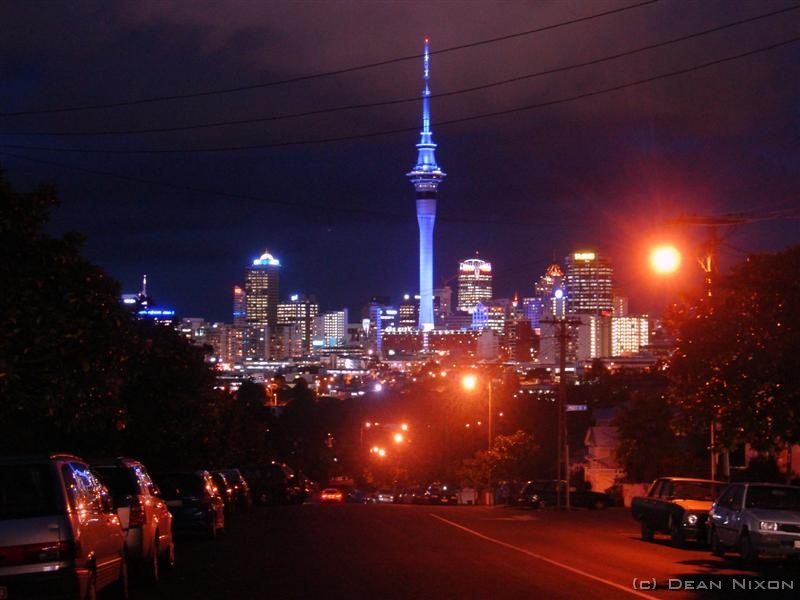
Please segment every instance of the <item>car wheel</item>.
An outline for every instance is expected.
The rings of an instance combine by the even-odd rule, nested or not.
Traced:
[[[152,585],[158,585],[160,578],[160,557],[158,541],[158,532],[156,532],[151,554],[148,576],[148,582]]]
[[[164,555],[160,557],[161,563],[161,569],[165,571],[173,569],[175,565],[175,549],[174,542],[171,541]]]
[[[128,600],[129,596],[129,586],[128,569],[127,552],[123,549],[121,556],[121,565],[119,578],[111,587],[111,597],[120,600]]]
[[[756,562],[758,555],[753,545],[747,530],[744,530],[741,535],[739,541],[739,551],[742,562],[746,565],[751,565]]]
[[[654,540],[654,531],[645,520],[641,520],[640,525],[641,539],[648,542]]]
[[[676,548],[681,548],[685,546],[685,536],[680,523],[677,519],[671,518],[670,521],[670,531],[671,545]]]
[[[719,557],[724,557],[725,553],[725,548],[722,544],[719,538],[719,535],[716,528],[712,528],[710,534],[710,548],[713,555]]]
[[[93,570],[89,573],[86,591],[84,595],[84,600],[96,600],[96,576]]]

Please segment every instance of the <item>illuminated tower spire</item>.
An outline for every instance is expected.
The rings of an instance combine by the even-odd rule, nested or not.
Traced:
[[[422,129],[419,142],[416,146],[418,153],[417,163],[407,175],[415,189],[418,225],[420,234],[419,247],[420,299],[419,320],[420,329],[427,331],[434,328],[433,307],[433,231],[435,222],[437,193],[439,184],[445,175],[436,163],[435,154],[436,145],[433,141],[430,123],[429,85],[430,73],[429,40],[424,38],[423,73],[424,87],[422,95],[423,104]]]

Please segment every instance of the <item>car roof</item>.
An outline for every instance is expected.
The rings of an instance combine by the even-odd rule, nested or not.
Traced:
[[[709,483],[720,485],[728,485],[728,482],[698,478],[676,477],[660,477],[655,480],[667,480],[677,482]]]
[[[782,488],[793,489],[800,490],[800,486],[779,483],[765,482],[732,482],[732,484],[739,484],[749,486],[762,486]]]
[[[85,460],[75,455],[66,453],[37,453],[39,454],[15,455],[0,456],[0,464],[36,464],[47,463],[53,460],[72,460],[82,462],[86,462]]]

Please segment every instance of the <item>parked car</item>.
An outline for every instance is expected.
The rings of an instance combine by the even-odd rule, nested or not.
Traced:
[[[566,493],[567,489],[565,481],[548,480],[528,481],[516,499],[516,504],[533,508],[539,508],[557,505],[560,497],[562,504],[566,504]],[[571,486],[569,492],[570,506],[601,510],[613,505],[613,499],[605,493],[592,491]]]
[[[646,495],[632,498],[631,512],[634,519],[640,521],[642,539],[648,541],[652,540],[656,532],[670,534],[672,545],[679,547],[689,540],[705,543],[707,539],[706,527],[709,513],[712,504],[726,484],[722,482],[700,479],[665,477],[654,481]]]
[[[208,471],[202,471],[165,473],[155,475],[154,478],[169,509],[173,516],[173,529],[175,533],[203,533],[213,539],[225,529],[224,501],[217,491]]]
[[[172,568],[175,559],[172,526],[173,518],[164,500],[160,496],[159,491],[143,464],[130,458],[119,458],[107,461],[92,461],[92,468],[108,488],[115,503],[125,537],[129,561],[138,573],[153,583],[158,583],[162,567]]]
[[[413,487],[408,487],[400,489],[395,496],[394,502],[404,504],[415,504],[420,503],[418,499],[423,495],[424,491],[418,485]]]
[[[244,474],[251,487],[254,500],[260,504],[299,504],[305,501],[308,496],[308,492],[305,485],[306,481],[287,465],[276,462],[272,462],[262,465],[241,466],[240,471]]]
[[[118,598],[127,598],[128,578],[125,538],[111,495],[83,459],[67,454],[54,454],[35,457],[0,457],[0,598],[94,598],[97,591],[108,588]]]
[[[234,501],[239,509],[247,511],[252,507],[253,500],[249,484],[245,478],[238,469],[234,468],[222,469],[221,471],[225,476],[229,483],[233,484],[234,496]]]
[[[229,515],[235,512],[236,507],[235,494],[233,485],[221,471],[214,471],[210,473],[217,492],[223,499],[225,507],[225,513]]]
[[[458,489],[454,486],[439,482],[433,482],[427,488],[423,496],[423,502],[427,504],[457,504],[458,500],[457,493]]]
[[[395,499],[395,495],[393,491],[389,489],[378,489],[372,496],[375,503],[393,503]]]
[[[320,497],[320,501],[323,503],[342,503],[344,500],[344,493],[340,489],[336,488],[326,488],[321,491]]]
[[[723,556],[728,549],[736,549],[746,563],[755,561],[761,553],[765,554],[798,557],[800,553],[800,487],[765,483],[734,483],[729,486],[715,502],[710,513],[709,542],[714,555]]]

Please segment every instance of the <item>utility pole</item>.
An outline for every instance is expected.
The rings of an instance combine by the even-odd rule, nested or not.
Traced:
[[[566,376],[566,362],[567,344],[570,337],[568,329],[568,325],[578,325],[582,322],[578,319],[554,318],[547,320],[542,320],[541,323],[552,324],[556,330],[555,337],[558,341],[559,355],[559,381],[557,410],[558,414],[557,425],[557,458],[556,485],[557,507],[562,508],[561,491],[562,472],[565,483],[564,505],[566,509],[570,510],[569,460],[568,433],[566,419],[567,387]]]

